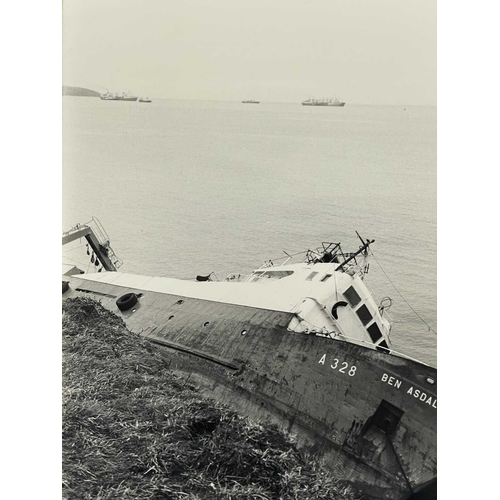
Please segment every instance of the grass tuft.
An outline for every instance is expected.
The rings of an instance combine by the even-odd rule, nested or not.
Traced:
[[[239,415],[226,406],[202,396],[195,387],[169,369],[156,347],[141,337],[128,331],[121,319],[90,298],[77,298],[63,301],[63,495],[65,499],[203,500],[222,499],[234,500],[253,499],[354,499],[353,495],[315,460],[302,457],[291,439],[273,427],[264,428]]]

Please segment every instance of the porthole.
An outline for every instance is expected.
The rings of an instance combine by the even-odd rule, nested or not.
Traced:
[[[435,380],[433,378],[429,377],[427,377],[426,380],[426,382],[432,385],[434,385],[435,384]]]
[[[243,336],[247,334],[247,330],[242,330],[241,333],[242,337]]]
[[[208,321],[204,323],[203,326],[205,327],[209,325],[210,324]]]
[[[170,320],[174,318],[174,315],[170,315],[172,316],[169,316],[168,320]]]
[[[180,305],[184,303],[184,300],[181,299],[177,301],[176,304]]]

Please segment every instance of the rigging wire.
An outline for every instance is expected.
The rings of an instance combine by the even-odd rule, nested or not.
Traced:
[[[431,331],[436,335],[437,335],[437,331],[432,328],[418,313],[409,303],[397,288],[382,267],[380,263],[373,253],[371,251],[371,255],[377,263],[385,276],[403,300],[408,306],[423,323],[427,326],[429,331]]]

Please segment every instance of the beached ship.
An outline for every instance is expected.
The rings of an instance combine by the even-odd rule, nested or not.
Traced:
[[[302,101],[302,105],[307,106],[324,106],[341,107],[345,106],[345,102],[341,102],[336,96],[335,98],[325,99],[315,99],[311,98],[304,101]]]
[[[138,99],[139,102],[144,103],[150,103],[152,102],[150,98],[149,100],[149,97],[142,97]]]
[[[123,318],[129,330],[143,336],[159,347],[173,369],[184,371],[212,396],[230,404],[254,420],[270,420],[295,435],[302,450],[322,457],[334,474],[372,498],[397,500],[411,498],[435,498],[437,482],[437,369],[393,350],[391,346],[391,320],[387,312],[391,302],[387,297],[378,303],[364,281],[368,270],[369,250],[374,241],[361,238],[359,247],[352,252],[345,252],[339,243],[324,242],[319,248],[305,251],[302,256],[286,254],[283,263],[269,261],[248,275],[232,273],[220,282],[214,274],[197,276],[195,281],[122,273],[117,270],[121,263],[112,250],[106,233],[97,219],[63,233],[63,245],[85,237],[97,272],[83,275],[77,267],[63,267],[62,287],[63,299],[80,296],[92,297]]]

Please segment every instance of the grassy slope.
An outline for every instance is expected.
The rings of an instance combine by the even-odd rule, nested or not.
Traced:
[[[78,298],[65,301],[63,307],[63,496],[67,499],[256,499],[325,499],[354,498],[315,461],[301,456],[290,439],[274,428],[263,428],[215,401],[205,399],[181,377],[168,370],[161,356],[155,347],[140,337],[127,331],[121,319],[90,299]]]

